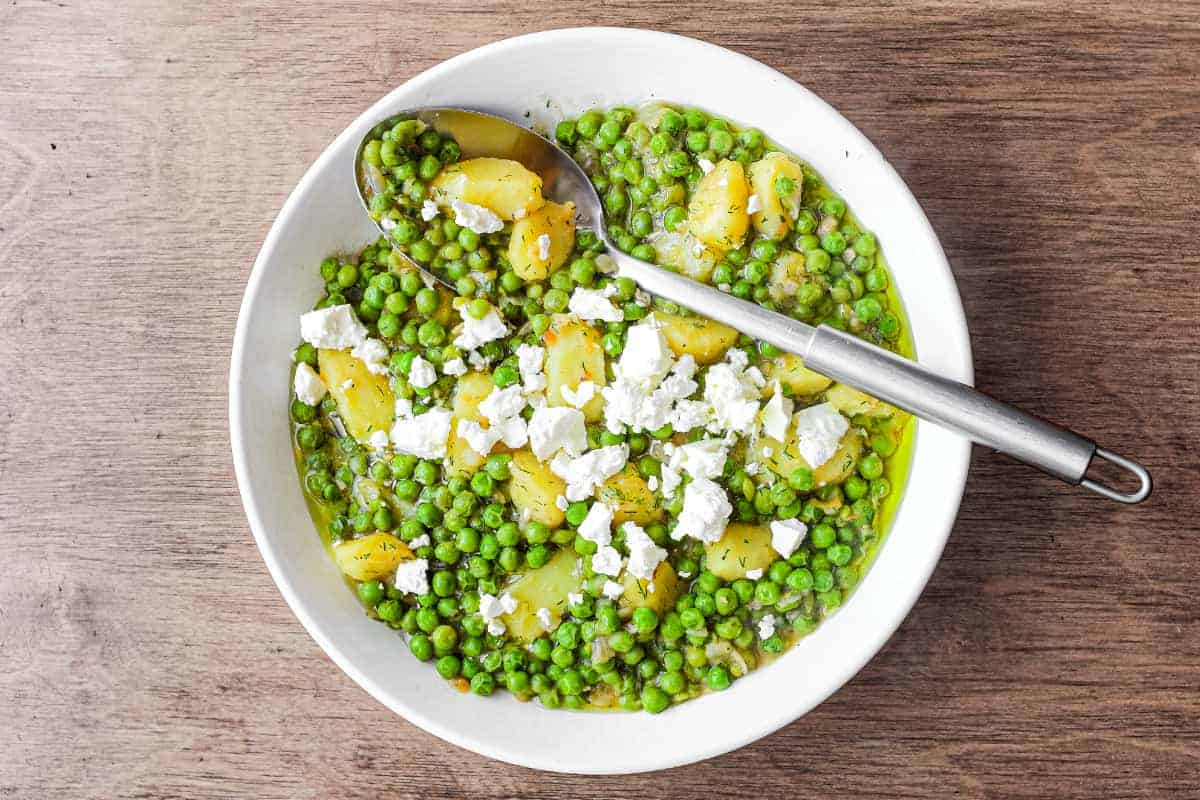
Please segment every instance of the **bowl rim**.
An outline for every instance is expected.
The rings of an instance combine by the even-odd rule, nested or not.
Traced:
[[[420,712],[374,681],[337,644],[313,616],[303,591],[289,578],[267,534],[262,504],[249,473],[245,421],[242,414],[242,376],[246,367],[249,318],[262,288],[268,256],[275,248],[297,206],[343,142],[352,136],[364,119],[375,119],[397,94],[414,91],[465,64],[552,38],[564,40],[611,36],[688,45],[720,58],[733,58],[765,80],[780,80],[817,103],[843,122],[857,147],[876,158],[909,207],[902,210],[921,225],[921,233],[937,256],[935,267],[954,301],[946,334],[960,344],[955,379],[973,383],[973,361],[969,333],[959,291],[942,246],[924,211],[901,176],[863,132],[827,102],[794,79],[746,55],[693,37],[633,27],[588,26],[544,30],[494,41],[441,61],[393,88],[354,119],[322,151],[289,194],[268,231],[248,277],[235,329],[229,376],[229,423],[235,476],[252,535],[269,572],[288,605],[308,633],[339,668],[385,707],[431,734],[460,747],[500,761],[546,771],[580,774],[627,774],[670,768],[731,752],[772,733],[803,716],[849,682],[882,649],[912,609],[936,567],[951,532],[964,494],[972,444],[964,438],[954,444],[942,463],[947,499],[947,524],[936,548],[931,548],[910,591],[896,598],[893,614],[877,626],[872,646],[828,689],[758,727],[749,727],[708,747],[681,747],[669,756],[647,757],[635,764],[591,770],[567,769],[553,759],[528,756],[444,725],[438,718]],[[913,436],[920,437],[920,424]]]

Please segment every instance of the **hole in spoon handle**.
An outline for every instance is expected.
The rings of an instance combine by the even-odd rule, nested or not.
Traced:
[[[1125,493],[1119,491],[1099,481],[1085,477],[1080,481],[1080,485],[1100,495],[1112,500],[1127,504],[1136,504],[1142,502],[1150,495],[1152,488],[1152,480],[1150,474],[1143,466],[1132,460],[1102,448],[1097,447],[1094,458],[1098,458],[1123,469],[1137,478],[1140,484],[1136,491]]]

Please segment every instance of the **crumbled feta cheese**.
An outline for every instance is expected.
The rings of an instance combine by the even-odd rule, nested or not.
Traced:
[[[546,406],[535,410],[528,424],[528,435],[532,451],[539,460],[544,461],[561,449],[571,456],[580,456],[587,447],[587,435],[584,415],[577,409],[562,407],[550,407]]]
[[[351,350],[351,356],[361,360],[372,374],[381,375],[387,375],[389,371],[387,362],[389,357],[389,351],[385,343],[378,339],[366,338]]]
[[[673,355],[659,322],[651,316],[638,324],[628,329],[626,343],[615,371],[622,377],[628,380],[657,383],[672,369]]]
[[[611,527],[614,516],[612,509],[597,500],[591,507],[587,515],[578,528],[578,533],[581,538],[599,545],[608,545],[611,541]]]
[[[411,362],[409,374],[409,381],[412,386],[418,388],[427,388],[437,381],[437,376],[433,365],[422,357],[418,355]]]
[[[300,317],[301,338],[315,347],[326,349],[347,349],[359,344],[366,338],[367,330],[357,319],[350,305],[342,304],[305,313]]]
[[[454,376],[460,376],[467,373],[467,366],[461,357],[444,362],[442,370],[445,375]]]
[[[387,432],[382,430],[375,430],[368,438],[367,442],[368,446],[377,451],[385,450],[389,444],[389,436]]]
[[[456,430],[457,435],[466,441],[473,451],[482,456],[488,455],[501,437],[500,431],[495,428],[483,428],[478,422],[471,420],[459,419]]]
[[[662,495],[665,497],[672,497],[680,484],[682,479],[678,472],[672,469],[667,465],[663,465],[660,470]]]
[[[760,197],[756,194],[751,194],[748,199],[747,208],[747,214],[753,214],[758,212],[762,209]]]
[[[478,234],[494,233],[503,230],[503,220],[492,210],[483,206],[470,203],[455,198],[451,203],[451,207],[455,215],[455,223],[469,229]]]
[[[471,368],[477,371],[481,371],[486,368],[491,359],[482,355],[478,350],[471,350],[468,354],[468,362]]]
[[[507,628],[503,621],[499,619],[495,619],[487,624],[487,630],[490,635],[497,636],[501,636],[506,632]]]
[[[544,261],[550,259],[551,249],[551,237],[547,234],[541,234],[536,241],[538,249],[538,258]]]
[[[679,446],[672,452],[669,465],[671,469],[688,473],[692,478],[706,478],[711,479],[720,477],[727,459],[727,443],[721,439],[706,439]]]
[[[810,468],[817,469],[828,461],[838,449],[841,437],[849,430],[849,422],[829,403],[822,403],[797,412],[794,417],[798,451]]]
[[[317,372],[308,363],[302,362],[296,366],[294,378],[294,390],[297,397],[300,401],[310,406],[314,406],[321,402],[327,392],[327,387]]]
[[[714,163],[709,159],[701,157],[696,161],[703,174],[709,174],[715,167]]]
[[[489,395],[479,403],[478,409],[482,415],[491,422],[496,422],[519,415],[526,405],[526,401],[519,385],[513,385],[505,388],[493,387]]]
[[[774,387],[774,393],[763,409],[762,415],[763,429],[768,437],[781,441],[785,439],[790,421],[793,405],[791,400],[783,396],[780,383],[776,381]]]
[[[772,538],[772,547],[783,558],[789,558],[805,538],[808,529],[804,523],[794,519],[772,521],[770,527]]]
[[[430,535],[426,534],[421,534],[421,535],[411,540],[408,544],[410,550],[415,550],[421,547],[429,546],[431,543]]]
[[[344,391],[354,388],[355,384],[352,378],[347,378],[341,385],[341,389]]]
[[[648,581],[652,579],[658,566],[667,556],[666,550],[657,546],[644,529],[632,522],[627,522],[622,526],[625,536],[625,543],[629,553],[627,568],[628,572],[637,578]]]
[[[432,220],[438,215],[439,211],[438,206],[432,200],[426,199],[423,203],[420,214],[423,221],[428,222]]]
[[[398,396],[395,400],[394,407],[394,416],[398,419],[405,419],[413,417],[413,405],[411,399]]]
[[[460,309],[460,315],[462,319],[462,327],[461,331],[454,341],[455,346],[462,350],[472,350],[488,342],[504,337],[508,332],[508,327],[504,322],[495,308],[491,308],[482,319],[475,319],[468,311],[468,305],[463,305]]]
[[[582,604],[584,600],[584,595],[580,592],[569,592],[567,596],[567,601],[569,606],[577,606]]]
[[[602,588],[602,594],[609,599],[616,599],[624,593],[624,589],[623,585],[611,580],[606,580]]]
[[[577,458],[572,458],[562,452],[550,462],[551,470],[567,483],[566,497],[573,502],[589,498],[597,486],[619,471],[625,464],[628,458],[628,446],[623,444],[603,447],[587,452]]]
[[[580,409],[587,405],[596,394],[596,386],[594,381],[586,380],[579,383],[578,387],[573,392],[568,386],[564,385],[560,387],[560,393],[563,399],[569,405],[575,408]]]
[[[524,419],[519,416],[514,416],[491,424],[491,428],[498,430],[502,441],[507,447],[515,449],[525,446],[528,441],[527,425]]]
[[[394,582],[395,587],[400,591],[407,594],[423,595],[429,593],[429,586],[427,574],[428,566],[428,559],[413,559],[399,563],[396,572]]]
[[[513,613],[517,607],[517,602],[509,593],[505,592],[498,597],[485,593],[480,593],[479,604],[479,612],[484,621],[488,623],[489,631],[495,635],[501,635],[505,629],[500,617],[504,615]]]
[[[754,462],[750,462],[745,464],[744,471],[749,475],[753,476],[759,474],[761,468],[760,464]]]
[[[623,312],[615,306],[601,290],[595,290],[576,287],[569,301],[568,310],[584,320],[600,320],[608,322],[621,322],[624,318]]]
[[[764,573],[764,569],[760,568],[756,568],[758,569],[747,570],[745,575],[747,579],[753,580],[757,580],[761,578]]]
[[[647,486],[649,490],[653,492],[657,490],[659,486],[659,480],[657,476],[651,475],[647,480]]]
[[[397,419],[393,424],[391,431],[391,440],[398,452],[414,455],[420,458],[440,459],[445,456],[451,421],[451,411],[440,408],[432,408],[420,416]]]
[[[759,622],[757,627],[759,638],[763,640],[771,638],[776,632],[776,617],[772,614],[766,614]]]
[[[686,536],[708,543],[717,542],[724,533],[725,525],[733,509],[722,487],[710,479],[694,479],[684,490],[684,504],[676,526],[671,535],[673,539],[678,540]]]
[[[610,545],[601,545],[592,557],[591,565],[594,573],[614,577],[619,574],[622,566],[622,559],[618,551]]]
[[[683,400],[677,401],[671,413],[669,420],[675,432],[686,433],[694,429],[707,426],[712,419],[711,408],[705,401]]]
[[[564,496],[560,495],[555,499],[555,507],[562,511],[566,511],[569,507],[570,503]]]
[[[545,630],[548,632],[554,627],[552,614],[548,608],[543,607],[534,612],[537,618]]]
[[[516,353],[518,360],[518,368],[524,391],[528,394],[542,391],[546,386],[546,377],[542,374],[545,350],[542,346],[523,344],[518,346]]]
[[[712,415],[709,430],[714,432],[728,431],[744,435],[753,434],[759,409],[758,392],[753,376],[744,371],[747,357],[740,349],[730,350],[728,361],[712,365],[708,370],[705,377],[704,401],[711,407]]]

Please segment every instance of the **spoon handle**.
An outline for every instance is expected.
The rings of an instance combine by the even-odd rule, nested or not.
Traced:
[[[713,319],[726,322],[752,336],[802,357],[807,367],[826,376],[845,383],[930,422],[954,431],[977,443],[999,451],[1073,485],[1080,485],[1112,500],[1130,504],[1143,502],[1151,492],[1151,476],[1140,464],[1099,447],[1093,441],[983,393],[966,384],[939,376],[918,364],[830,326],[812,326],[733,297],[710,286],[631,257],[610,246],[609,251],[621,274],[634,278],[643,288]],[[1137,477],[1139,488],[1127,494],[1086,476],[1094,458],[1110,462]]]

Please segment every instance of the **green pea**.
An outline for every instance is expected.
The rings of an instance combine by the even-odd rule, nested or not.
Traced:
[[[813,249],[804,252],[806,269],[809,273],[818,274],[823,273],[828,271],[832,263],[830,253],[823,249]]]
[[[385,587],[383,583],[379,581],[365,581],[358,584],[358,595],[361,601],[366,605],[370,607],[374,607],[382,601],[385,595]]]
[[[822,201],[820,205],[820,210],[824,215],[840,219],[846,213],[846,204],[841,198],[835,197],[829,197]]]
[[[721,691],[728,688],[732,684],[732,679],[728,670],[726,667],[718,665],[710,668],[707,673],[706,678],[707,683],[710,688],[715,691]]]
[[[639,607],[633,612],[632,619],[633,623],[640,633],[644,634],[652,632],[658,626],[659,622],[658,614],[652,609],[648,607]]]
[[[854,306],[854,312],[856,317],[863,322],[869,323],[875,320],[882,314],[883,310],[882,304],[875,297],[868,295],[857,301]]]
[[[883,462],[879,455],[875,453],[869,453],[861,459],[858,466],[858,470],[862,477],[868,480],[874,480],[881,477],[884,469]]]
[[[780,585],[771,580],[767,579],[760,579],[755,586],[755,599],[765,606],[774,605],[779,599],[781,595]]]
[[[669,706],[671,701],[669,696],[661,689],[652,685],[647,685],[642,689],[641,696],[641,703],[644,710],[652,714],[657,714],[662,712]]]
[[[685,140],[687,149],[694,153],[701,153],[709,149],[709,138],[707,133],[702,131],[692,131],[688,133]]]
[[[821,246],[823,250],[832,255],[839,255],[847,248],[846,237],[841,231],[831,231],[823,236],[821,240]]]

